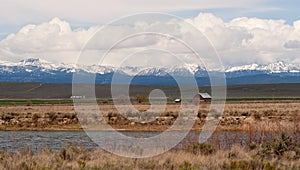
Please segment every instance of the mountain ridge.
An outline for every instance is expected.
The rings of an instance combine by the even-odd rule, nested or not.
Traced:
[[[183,81],[187,81],[191,78],[196,78],[199,83],[203,85],[210,85],[209,73],[215,73],[219,75],[226,75],[227,83],[232,84],[253,84],[253,82],[265,84],[274,82],[279,83],[293,83],[298,82],[298,78],[300,77],[300,65],[286,63],[281,61],[274,63],[264,65],[262,64],[254,64],[239,66],[227,67],[224,72],[218,71],[208,71],[196,64],[184,64],[180,66],[175,66],[167,68],[165,67],[140,67],[126,66],[118,68],[111,66],[87,65],[83,65],[67,64],[63,63],[55,64],[48,61],[36,58],[28,58],[28,59],[17,62],[0,61],[0,81],[5,82],[47,82],[51,83],[56,82],[62,82],[66,83],[72,82],[73,73],[78,72],[88,75],[95,74],[96,76],[96,83],[103,84],[108,84],[112,83],[112,78],[115,73],[125,81],[134,78],[135,84],[140,85],[147,85],[148,82],[151,85],[176,85],[176,82],[173,77],[176,77]]]
[[[176,71],[182,74],[184,72],[191,74],[195,74],[199,71],[207,71],[199,65],[193,64],[184,64],[180,66],[178,65],[171,67],[142,67],[126,66],[118,68],[113,66],[89,65],[83,65],[67,64],[63,63],[55,64],[48,61],[37,58],[27,58],[29,59],[19,61],[19,62],[0,61],[0,66],[4,67],[17,66],[23,67],[27,66],[40,67],[46,69],[57,69],[61,68],[68,69],[73,69],[74,73],[76,68],[87,72],[92,73],[104,74],[114,72],[119,72],[124,73],[128,75],[133,75],[137,73],[139,75],[147,75],[160,74],[164,76],[162,73],[171,73]],[[300,73],[300,65],[292,64],[288,64],[282,61],[277,62],[268,64],[256,64],[256,63],[245,65],[227,67],[224,72],[227,73],[246,71],[262,71],[266,73],[281,73],[285,72],[296,73]]]

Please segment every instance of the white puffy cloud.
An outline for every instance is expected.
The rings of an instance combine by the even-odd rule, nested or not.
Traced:
[[[70,24],[57,18],[55,18],[48,22],[37,25],[33,25],[31,24],[23,27],[19,32],[15,34],[11,34],[5,39],[0,42],[0,48],[2,49],[2,53],[8,53],[16,58],[20,58],[28,56],[41,58],[40,57],[51,60],[59,61],[63,60],[69,62],[73,60],[78,55],[78,51],[82,48],[83,43],[87,41],[90,36],[99,28],[95,27],[92,27],[88,29],[82,29],[72,30]],[[5,58],[5,54],[1,55]]]
[[[201,13],[196,17],[185,20],[192,24],[205,35],[216,49],[225,66],[257,63],[264,64],[279,61],[293,62],[300,63],[300,21],[295,21],[292,25],[286,24],[284,20],[270,20],[254,18],[236,18],[227,22],[212,14],[206,13]],[[29,57],[35,57],[57,62],[74,62],[80,53],[81,48],[100,27],[94,26],[87,29],[73,29],[68,22],[55,18],[50,21],[35,25],[30,25],[24,26],[19,32],[10,35],[0,42],[0,53],[1,59],[14,60]],[[192,42],[197,42],[194,35],[182,26],[182,22],[169,20],[167,21],[160,21],[151,23],[146,21],[139,21],[130,26],[125,24],[106,27],[106,32],[101,37],[101,41],[97,41],[89,47],[96,47],[101,50],[93,53],[101,56],[110,47],[109,45],[118,40],[119,35],[129,34],[141,31],[145,31],[149,28],[159,31],[172,33],[176,34],[185,41]],[[183,58],[189,54],[178,44],[174,43],[174,40],[164,37],[143,35],[127,40],[117,46],[118,51],[111,52],[118,57],[107,59],[107,64],[113,65],[115,61],[120,61],[125,56],[136,50],[142,50],[146,47],[159,49],[160,48],[166,49]],[[141,52],[144,56],[149,53]],[[139,58],[143,61],[143,56]]]
[[[291,51],[286,47],[295,47],[300,39],[300,22],[296,21],[293,25],[289,25],[283,20],[270,20],[254,18],[248,18],[244,17],[240,18],[236,18],[228,22],[225,22],[219,18],[211,14],[201,14],[194,19],[188,20],[198,28],[207,36],[218,51],[224,63],[228,65],[233,65],[255,63],[266,63],[275,62],[281,60],[288,62],[294,62],[299,54],[298,50]]]

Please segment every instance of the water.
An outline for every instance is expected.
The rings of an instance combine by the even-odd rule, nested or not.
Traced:
[[[15,152],[20,151],[28,147],[33,151],[38,153],[45,149],[50,148],[55,151],[58,151],[67,146],[71,143],[79,147],[84,147],[89,150],[97,149],[97,145],[87,136],[85,132],[79,131],[0,131],[0,150],[2,151]],[[263,133],[255,132],[257,133],[239,132],[216,132],[208,139],[208,143],[212,144],[219,148],[225,149],[229,148],[234,145],[246,146],[248,143],[253,142],[262,143],[267,141],[271,141],[279,133]],[[186,138],[178,145],[174,149],[178,149],[186,146],[191,143],[196,143],[199,138],[199,132],[190,132]],[[159,134],[159,132],[121,132],[128,136],[140,137],[144,138],[154,136]],[[100,138],[109,139],[110,133],[112,132],[94,132],[100,135]],[[295,137],[299,138],[299,134],[294,134]],[[174,133],[180,133],[179,131]]]
[[[90,139],[84,132],[72,131],[15,131],[0,131],[0,150],[4,151],[13,152],[20,151],[28,147],[35,152],[40,152],[45,149],[50,148],[55,151],[57,151],[67,146],[71,143],[77,146],[83,146],[89,149],[95,148],[95,145]]]

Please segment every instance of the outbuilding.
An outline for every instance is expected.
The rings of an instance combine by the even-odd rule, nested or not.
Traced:
[[[212,98],[208,93],[198,93],[197,97],[198,96],[200,100],[200,102],[208,102],[206,103],[211,102]]]
[[[85,96],[71,96],[70,99],[85,99]]]

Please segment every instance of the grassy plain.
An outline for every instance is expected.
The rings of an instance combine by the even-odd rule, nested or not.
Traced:
[[[80,122],[77,117],[81,113],[75,113],[74,108],[72,104],[37,104],[34,102],[29,102],[25,104],[8,104],[0,105],[0,129],[5,130],[81,130],[80,123],[85,123],[93,124],[101,122],[107,122],[116,129],[139,131],[161,131],[170,127],[179,115],[180,105],[176,104],[168,104],[165,110],[159,113],[147,112],[150,107],[150,104],[135,104],[133,108],[126,110],[126,116],[119,114],[114,105],[110,104],[100,104],[99,107],[103,115],[100,116],[92,111],[86,120],[80,119]],[[227,131],[247,131],[259,128],[268,131],[280,131],[283,129],[287,129],[295,131],[300,130],[300,101],[296,100],[260,100],[258,101],[247,100],[243,101],[227,101],[225,107],[224,114],[219,117],[214,116],[213,111],[209,112],[210,104],[201,104],[198,112],[193,130],[201,130],[201,128],[206,121],[212,119],[220,119],[218,130]],[[149,122],[137,121],[134,119],[142,116],[136,111],[141,111],[147,116],[155,115],[153,120]],[[130,120],[126,119],[129,117],[133,119]]]
[[[300,101],[296,100],[246,100],[242,101],[228,101],[225,107],[224,114],[221,116],[217,131],[243,131],[250,135],[254,133],[264,134],[270,132],[277,134],[273,139],[269,139],[269,142],[248,142],[244,147],[238,146],[233,146],[228,149],[221,149],[213,144],[192,144],[177,150],[172,150],[158,156],[142,159],[126,158],[115,155],[102,150],[88,150],[71,145],[56,152],[46,148],[42,153],[34,153],[30,149],[26,149],[17,153],[0,152],[0,169],[15,170],[13,169],[27,170],[31,169],[35,170],[42,169],[76,169],[80,170],[87,169],[111,170],[132,169],[142,170],[147,169],[183,170],[202,169],[283,169],[300,169],[300,148],[299,144],[300,124]],[[0,105],[0,130],[81,130],[81,126],[76,115],[72,104],[50,104],[29,102],[21,104],[9,103]],[[145,123],[133,123],[117,113],[116,108],[111,104],[100,104],[99,107],[104,116],[101,120],[95,115],[93,120],[85,120],[88,121],[106,121],[116,129],[140,131],[159,131],[164,130],[171,126],[178,116],[179,105],[173,104],[169,104],[164,112],[160,113],[160,117],[151,122]],[[199,109],[193,130],[200,130],[204,123],[212,116],[208,115],[210,104],[203,104]],[[140,111],[145,111],[151,107],[147,104],[137,104],[133,106]],[[133,110],[130,116],[137,116]]]
[[[135,159],[120,157],[102,150],[89,150],[71,145],[56,152],[46,148],[42,153],[35,153],[28,149],[16,153],[0,152],[0,169],[74,169],[110,169],[114,170],[129,169],[173,169],[177,170],[206,169],[300,169],[300,103],[299,84],[292,84],[288,85],[267,85],[233,86],[228,88],[228,96],[223,115],[216,116],[213,111],[209,113],[210,104],[202,104],[197,114],[193,130],[200,131],[206,121],[219,118],[218,132],[244,132],[249,135],[254,134],[261,134],[266,137],[268,133],[277,134],[267,141],[263,139],[259,142],[250,139],[243,147],[235,146],[225,149],[219,148],[214,142],[203,144],[192,144],[177,150],[172,150],[156,157],[141,159]],[[25,84],[3,83],[0,86],[1,93],[0,98],[0,130],[82,130],[81,124],[94,124],[106,122],[116,129],[126,131],[162,131],[170,127],[179,116],[179,105],[170,102],[178,94],[169,87],[164,87],[166,93],[170,99],[166,109],[160,113],[146,112],[151,106],[146,103],[134,103],[134,109],[128,109],[125,113],[131,120],[120,114],[112,104],[108,93],[99,93],[99,107],[102,112],[103,117],[91,112],[87,119],[78,119],[81,113],[75,112],[72,101],[68,99],[71,95],[71,89],[69,84],[42,84],[29,83]],[[136,118],[141,117],[136,110],[142,111],[147,115],[156,114],[151,122],[135,122]],[[154,88],[136,87],[131,94],[136,95],[147,93]],[[109,91],[109,87],[105,85],[96,86],[96,92]],[[200,91],[210,91],[204,87]],[[28,99],[22,99],[25,95]]]
[[[6,100],[9,99],[26,99],[30,100],[35,99],[68,99],[72,94],[72,84],[38,83],[6,83],[0,82],[0,99]],[[245,85],[227,86],[227,98],[232,99],[236,99],[249,98],[253,99],[266,98],[270,99],[287,98],[299,98],[300,94],[299,88],[300,84],[269,84],[263,85]],[[160,89],[165,92],[166,96],[172,99],[181,97],[180,95],[178,87],[160,86],[143,86],[131,85],[129,92],[130,96],[145,95],[149,95],[150,92],[155,89]],[[97,97],[103,99],[111,98],[111,85],[95,85],[95,87],[91,85],[87,85],[82,88],[95,88],[95,92]],[[210,92],[212,88],[204,86],[205,87],[199,87],[200,92]],[[119,85],[116,87],[122,88],[125,86]]]

